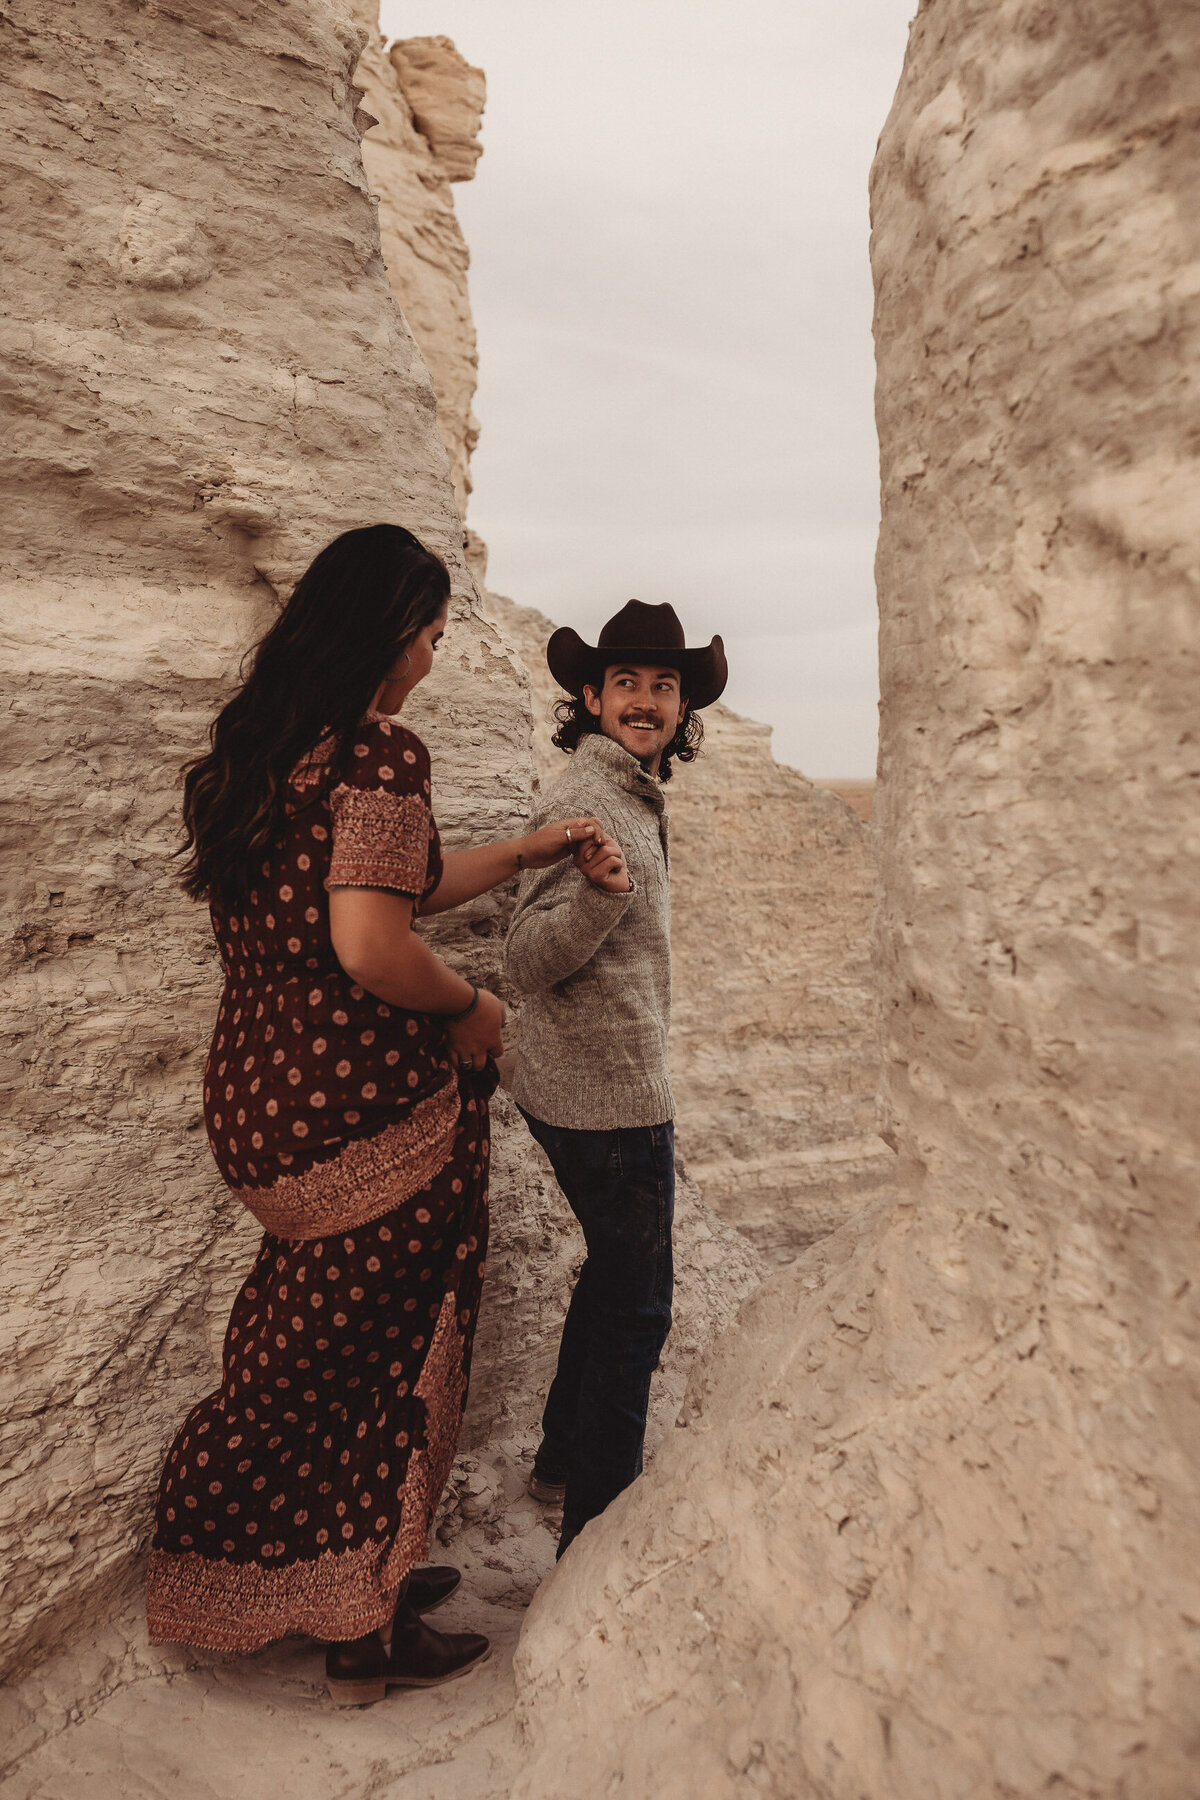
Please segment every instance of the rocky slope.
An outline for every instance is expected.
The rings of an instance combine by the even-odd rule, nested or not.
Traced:
[[[1194,1238],[1197,834],[1195,473],[1183,422],[1195,405],[1200,292],[1191,225],[1200,196],[1200,14],[1175,0],[1078,11],[976,0],[924,0],[873,174],[874,260],[884,512],[878,558],[884,708],[878,819],[884,893],[876,940],[892,1118],[902,1166],[897,1204],[826,1240],[759,1291],[694,1380],[682,1430],[646,1478],[580,1539],[528,1614],[516,1665],[529,1756],[513,1800],[558,1796],[564,1758],[585,1742],[572,1792],[875,1800],[1056,1794],[1074,1800],[1184,1800],[1196,1791],[1198,1384]]]

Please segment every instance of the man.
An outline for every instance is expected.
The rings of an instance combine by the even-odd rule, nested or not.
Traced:
[[[587,1256],[570,1302],[530,1487],[536,1498],[565,1501],[559,1556],[582,1528],[640,1474],[650,1383],[671,1324],[675,1117],[668,1070],[670,969],[667,825],[662,789],[676,760],[693,761],[703,733],[697,710],[716,701],[728,678],[722,640],[715,636],[707,649],[686,649],[683,629],[672,608],[631,601],[604,627],[594,648],[568,627],[554,632],[546,651],[551,673],[572,698],[560,705],[555,744],[572,754],[570,767],[540,806],[545,818],[565,812],[596,817],[606,836],[581,848],[573,860],[523,875],[506,949],[506,973],[523,1000],[512,1092],[584,1231]]]

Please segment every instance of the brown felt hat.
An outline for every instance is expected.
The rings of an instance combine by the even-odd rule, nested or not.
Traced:
[[[679,671],[682,690],[692,709],[706,706],[718,699],[726,684],[728,672],[721,636],[714,636],[707,648],[686,648],[683,627],[670,604],[649,605],[632,599],[602,627],[596,647],[589,646],[572,627],[559,628],[550,637],[545,655],[551,672],[561,686],[579,697],[585,684],[600,688],[606,667],[625,662],[635,665],[656,664]]]

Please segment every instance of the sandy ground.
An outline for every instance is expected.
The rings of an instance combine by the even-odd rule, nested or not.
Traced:
[[[249,1800],[275,1791],[300,1800],[441,1800],[450,1794],[470,1794],[473,1800],[505,1800],[519,1767],[511,1661],[528,1600],[554,1566],[559,1514],[534,1503],[522,1489],[533,1443],[490,1465],[499,1479],[492,1515],[462,1526],[449,1548],[434,1544],[432,1553],[463,1568],[463,1587],[432,1621],[441,1629],[481,1629],[493,1640],[490,1661],[434,1691],[393,1690],[385,1701],[365,1708],[336,1708],[325,1690],[323,1649],[306,1639],[286,1639],[255,1655],[238,1657],[147,1644],[140,1590],[105,1629],[44,1664],[0,1700],[1,1794],[7,1800]]]

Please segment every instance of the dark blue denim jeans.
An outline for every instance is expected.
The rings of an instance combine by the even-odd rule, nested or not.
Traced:
[[[534,1137],[547,1153],[560,1186],[583,1230],[587,1255],[568,1307],[555,1376],[543,1414],[543,1459],[568,1471],[559,1556],[587,1522],[640,1474],[651,1378],[670,1329],[673,1286],[672,1237],[675,1180],[673,1123],[607,1131],[558,1128],[523,1113]]]

